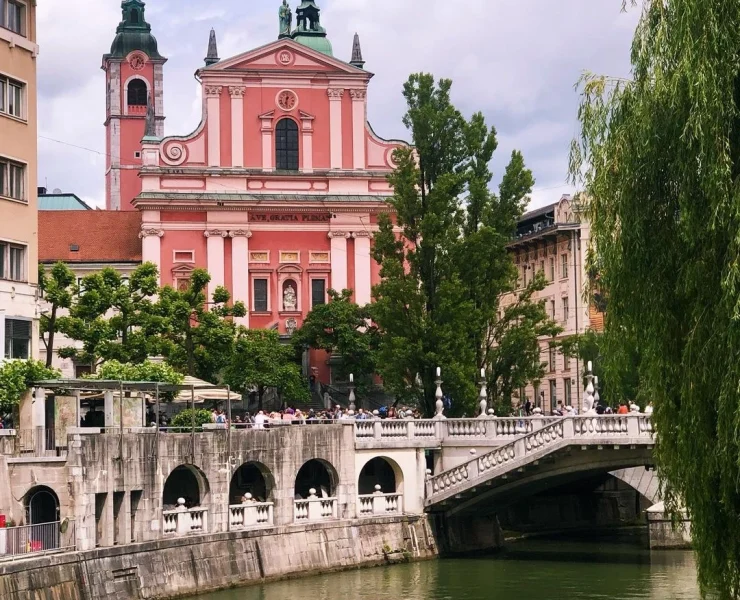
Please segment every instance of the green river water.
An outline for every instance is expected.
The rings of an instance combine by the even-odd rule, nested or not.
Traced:
[[[351,571],[283,581],[199,596],[198,600],[516,600],[699,600],[694,559],[692,553],[683,551],[651,552],[634,543],[579,542],[558,540],[554,541],[528,541],[510,545],[507,551],[495,555],[460,559],[450,559]]]

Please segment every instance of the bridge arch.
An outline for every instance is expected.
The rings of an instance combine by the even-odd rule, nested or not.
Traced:
[[[269,502],[274,500],[275,479],[272,473],[267,466],[257,461],[249,461],[242,464],[234,473],[231,479],[229,491],[229,504],[240,504],[245,494],[250,493],[253,499],[259,502]]]
[[[322,459],[311,459],[303,464],[296,475],[295,482],[295,499],[304,499],[309,497],[309,491],[314,488],[318,497],[334,497],[339,483],[339,477],[337,472],[333,465],[327,461]]]
[[[368,459],[360,470],[357,483],[359,495],[368,495],[374,493],[376,484],[381,486],[381,490],[384,494],[404,492],[404,476],[403,471],[399,464],[394,460],[386,456],[378,456]]]
[[[655,505],[663,500],[660,493],[659,477],[654,468],[638,467],[633,467],[610,472],[610,475],[625,483],[634,489],[651,503],[651,505]]]
[[[192,507],[205,505],[209,499],[210,489],[208,480],[204,472],[195,465],[185,464],[174,468],[165,481],[163,488],[163,507],[176,506],[178,498],[184,498],[187,507]]]
[[[31,487],[26,493],[23,500],[27,525],[35,525],[55,522],[60,520],[60,504],[58,496],[52,488],[42,485]]]

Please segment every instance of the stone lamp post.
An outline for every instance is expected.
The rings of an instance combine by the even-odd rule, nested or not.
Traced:
[[[441,368],[437,366],[436,373],[437,377],[435,381],[436,386],[437,386],[435,395],[436,399],[435,406],[435,411],[436,413],[434,419],[439,420],[447,419],[444,414],[443,392],[441,386],[443,382],[441,378]]]
[[[592,415],[596,414],[594,407],[595,400],[594,397],[594,387],[593,383],[594,377],[592,373],[592,362],[588,360],[587,367],[587,371],[586,375],[587,383],[584,394],[582,410],[583,414]]]
[[[350,373],[349,378],[350,383],[349,388],[349,410],[354,413],[356,410],[356,401],[354,379],[354,375]]]
[[[478,418],[484,419],[488,417],[487,412],[487,384],[485,376],[485,368],[481,368],[480,375],[480,380],[479,384],[480,386],[479,401],[480,413]]]

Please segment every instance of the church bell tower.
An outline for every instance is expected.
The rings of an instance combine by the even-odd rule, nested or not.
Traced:
[[[157,137],[162,137],[164,132],[163,90],[163,66],[167,59],[160,55],[156,39],[151,33],[151,26],[145,20],[145,4],[143,0],[122,0],[122,17],[109,53],[103,56],[102,68],[106,74],[106,209],[111,210],[135,210],[131,202],[141,191],[141,183],[138,173],[142,163],[141,154],[141,141],[145,134],[148,102],[153,103],[154,127]]]

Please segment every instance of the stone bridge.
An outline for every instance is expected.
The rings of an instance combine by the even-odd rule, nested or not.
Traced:
[[[446,513],[450,516],[465,512],[483,512],[521,496],[531,495],[555,486],[596,474],[652,465],[653,431],[650,417],[642,415],[608,416],[589,416],[562,418],[526,433],[507,443],[485,453],[472,449],[470,458],[464,462],[427,478],[424,503],[427,511]]]

